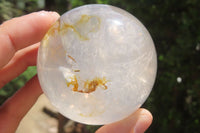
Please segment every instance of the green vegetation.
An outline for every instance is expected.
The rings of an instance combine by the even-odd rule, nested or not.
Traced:
[[[17,90],[24,86],[24,84],[36,74],[36,67],[34,66],[30,67],[29,67],[26,71],[16,78],[14,79],[3,87],[4,88],[0,89],[0,105],[9,97],[13,95]],[[3,76],[2,74],[1,76]]]
[[[2,22],[16,16],[43,9],[48,10],[53,10],[58,12],[61,14],[70,9],[84,4],[97,3],[102,3],[114,5],[124,9],[128,11],[138,18],[147,28],[152,36],[157,50],[158,62],[158,71],[156,83],[150,96],[143,106],[151,111],[154,117],[154,120],[152,125],[148,131],[150,133],[180,133],[178,132],[187,133],[189,132],[196,133],[200,132],[200,75],[200,20],[199,13],[200,5],[200,1],[196,0],[186,0],[182,1],[174,0],[122,0],[114,0],[116,1],[108,0],[47,0],[0,0],[0,22]],[[19,77],[15,79],[5,86],[0,92],[0,102],[2,103],[9,96],[10,96],[18,89],[29,79],[36,73],[35,67],[29,68],[29,69]]]

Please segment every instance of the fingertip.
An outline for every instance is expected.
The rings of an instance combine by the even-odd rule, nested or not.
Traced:
[[[58,13],[53,11],[54,12],[51,11],[49,12],[48,13],[54,18],[52,19],[57,20],[60,16]]]
[[[51,11],[47,11],[41,10],[43,11],[35,12],[35,13],[43,17],[48,17],[52,20],[50,21],[54,21],[53,22],[57,20],[60,16],[57,12]]]
[[[142,117],[143,116],[150,118],[148,119],[152,121],[153,119],[153,117],[150,111],[144,108],[140,108],[139,110],[138,108],[138,111]]]
[[[35,27],[36,31],[41,31],[39,32],[43,34],[42,37],[44,36],[44,35],[53,24],[54,22],[55,24],[55,21],[59,19],[60,15],[56,12],[52,11],[47,11],[41,10],[43,11],[40,11],[29,14],[27,15],[33,19],[36,19],[40,21],[40,23],[33,23],[32,25]],[[39,29],[41,30],[36,30]]]
[[[153,118],[152,114],[147,110],[143,108],[139,109],[136,113],[139,113],[137,114],[141,117],[138,117],[138,118],[135,125],[132,130],[132,133],[143,133],[148,129],[152,122]]]
[[[139,109],[128,117],[124,119],[117,122],[106,125],[100,128],[96,133],[113,133],[111,132],[118,133],[130,133],[128,132],[135,133],[144,133],[144,131],[146,131],[151,124],[153,119],[152,114],[147,110],[143,108],[141,108]]]

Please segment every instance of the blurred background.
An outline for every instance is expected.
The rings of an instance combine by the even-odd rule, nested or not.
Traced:
[[[116,6],[126,10],[138,18],[146,27],[149,31],[154,41],[157,52],[158,66],[157,78],[150,96],[144,104],[143,107],[148,109],[153,114],[154,118],[152,125],[147,132],[152,133],[200,133],[200,1],[198,0],[152,0],[73,0],[0,0],[0,23],[9,19],[36,11],[40,10],[57,11],[60,15],[73,8],[86,4],[92,4],[96,3],[101,4],[108,4]],[[33,66],[28,68],[24,73],[9,83],[0,90],[0,104],[2,104],[6,99],[12,95],[26,83],[32,76],[36,74],[36,67]],[[93,133],[99,127],[87,126],[87,132]]]

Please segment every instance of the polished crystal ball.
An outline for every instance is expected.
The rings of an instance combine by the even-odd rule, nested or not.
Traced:
[[[42,89],[53,105],[57,108],[60,113],[69,118],[78,122],[94,125],[99,125],[111,123],[118,121],[127,117],[139,108],[144,102],[150,93],[154,83],[157,67],[156,53],[154,44],[148,32],[141,22],[129,13],[119,8],[107,5],[95,4],[78,7],[69,11],[62,15],[49,30],[44,37],[40,46],[38,54],[37,68],[39,79]]]

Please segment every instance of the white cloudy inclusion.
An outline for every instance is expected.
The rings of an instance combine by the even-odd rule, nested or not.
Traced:
[[[65,13],[49,30],[45,36],[39,49],[37,67],[40,83],[44,92],[52,103],[58,110],[63,115],[71,119],[85,124],[98,125],[111,123],[127,117],[139,108],[147,98],[153,86],[155,78],[157,66],[156,53],[153,42],[146,28],[133,16],[124,10],[108,5],[99,5],[88,5],[79,7]]]

